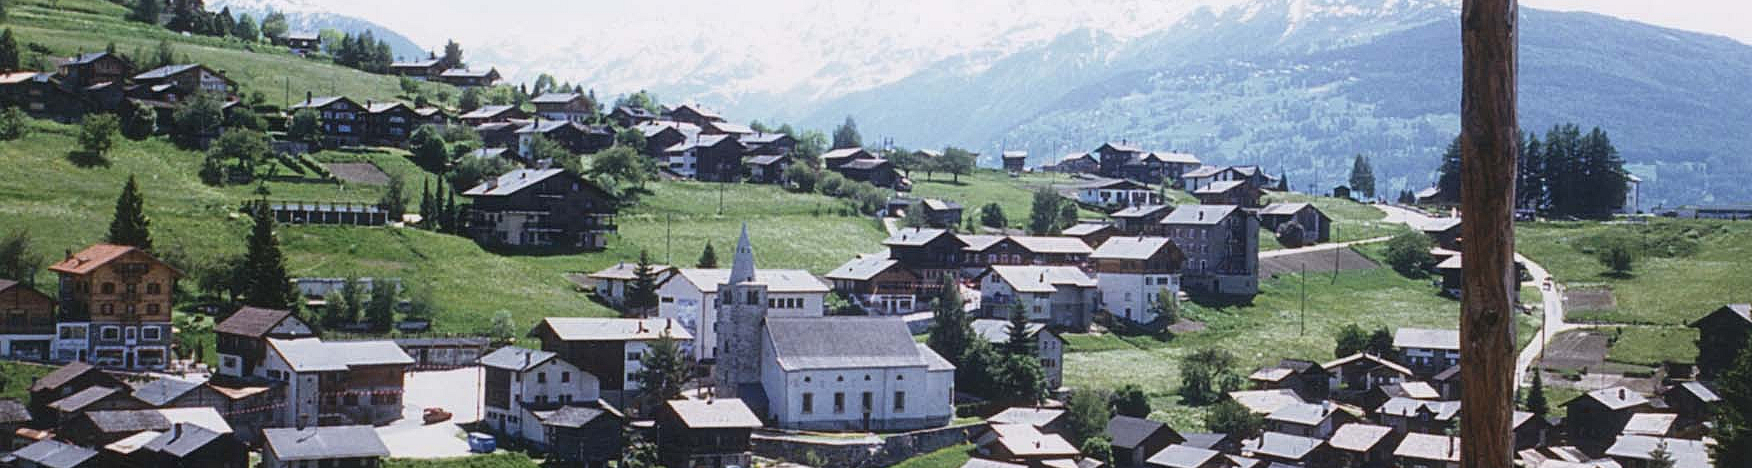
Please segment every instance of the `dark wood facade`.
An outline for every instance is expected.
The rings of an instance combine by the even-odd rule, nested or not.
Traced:
[[[617,202],[612,196],[577,175],[559,170],[520,170],[489,181],[464,193],[470,199],[468,232],[479,242],[491,245],[544,246],[596,249],[605,247],[608,235],[616,231],[614,220]],[[540,178],[532,182],[519,178]]]

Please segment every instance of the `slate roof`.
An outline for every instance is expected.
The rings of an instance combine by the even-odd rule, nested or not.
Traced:
[[[1463,268],[1463,256],[1458,254],[1450,256],[1437,264],[1435,268],[1439,270],[1459,270]]]
[[[1299,402],[1284,405],[1266,416],[1266,420],[1292,423],[1307,426],[1317,425],[1338,410],[1335,405],[1329,402],[1321,403],[1313,403]]]
[[[166,65],[138,74],[133,77],[134,80],[146,80],[166,78],[190,69],[200,67],[200,64],[177,64],[173,65]]]
[[[1080,239],[1075,237],[1023,236],[1010,236],[1010,239],[1022,247],[1032,252],[1050,254],[1065,254],[1086,255],[1092,253],[1092,249]]]
[[[1272,457],[1289,460],[1302,460],[1319,447],[1324,444],[1323,440],[1275,432],[1264,432],[1259,438],[1250,439],[1243,444],[1243,450],[1244,454],[1248,452],[1267,455]]]
[[[821,159],[827,160],[831,159],[850,158],[870,158],[875,157],[861,148],[840,148],[827,151],[821,155]]]
[[[1417,399],[1431,400],[1440,398],[1440,393],[1427,383],[1415,381],[1399,383],[1397,386],[1404,395],[1410,398]]]
[[[150,451],[168,454],[177,457],[184,457],[222,437],[223,433],[193,423],[175,423],[171,429],[163,432],[152,438],[141,447]]]
[[[31,416],[28,411],[25,405],[19,401],[14,399],[0,399],[0,424],[8,424],[26,422],[31,420]]]
[[[515,106],[503,105],[484,105],[472,111],[463,114],[458,118],[465,119],[479,119],[491,118],[505,112],[515,110]]]
[[[780,155],[763,155],[747,158],[746,163],[759,166],[766,166],[787,159],[786,156]]]
[[[552,411],[537,412],[537,416],[541,419],[542,426],[548,426],[570,428],[581,428],[597,418],[608,413],[603,410],[578,406],[564,406]]]
[[[1361,360],[1371,361],[1380,367],[1385,367],[1398,373],[1404,375],[1413,375],[1412,371],[1404,366],[1384,358],[1370,354],[1360,352],[1349,356],[1338,359],[1322,364],[1322,368],[1330,370]]]
[[[1010,324],[1009,320],[987,319],[977,319],[972,321],[972,327],[976,335],[991,343],[1003,343],[1008,341]],[[1031,335],[1036,334],[1045,329],[1045,324],[1031,321],[1026,328],[1026,332]]]
[[[1172,445],[1152,455],[1146,460],[1147,464],[1171,468],[1198,468],[1215,458],[1219,457],[1221,453],[1217,451],[1181,445]]]
[[[547,92],[531,98],[529,102],[536,104],[545,104],[568,103],[583,96],[582,94],[576,93],[557,93]]]
[[[1166,205],[1133,205],[1110,214],[1109,216],[1113,218],[1140,218],[1149,216],[1166,209],[1170,207]]]
[[[1295,373],[1294,369],[1279,367],[1263,368],[1249,375],[1247,379],[1267,382],[1278,382],[1289,377]]]
[[[369,102],[365,107],[366,113],[384,113],[399,108],[412,112],[414,108],[400,102]]]
[[[830,279],[861,281],[869,280],[876,275],[897,265],[899,261],[888,258],[884,255],[871,254],[869,255],[860,255],[845,263],[828,273],[824,277]]]
[[[1269,414],[1288,404],[1301,403],[1301,399],[1293,390],[1285,389],[1274,389],[1268,390],[1235,391],[1227,393],[1229,397],[1238,403],[1248,408],[1250,412],[1260,414]]]
[[[708,126],[720,132],[731,134],[736,134],[741,135],[754,133],[753,129],[746,125],[720,121],[708,122]]]
[[[978,458],[970,458],[959,468],[1027,468],[1027,465],[1009,463],[986,459]]]
[[[914,366],[927,366],[928,362],[920,353],[903,319],[899,317],[830,317],[786,318],[771,317],[766,320],[765,331],[778,365],[785,370],[907,367]]]
[[[861,158],[846,163],[840,166],[842,168],[866,170],[878,168],[889,164],[888,160],[873,158]]]
[[[629,263],[624,261],[587,275],[590,278],[620,280],[635,280],[638,263]],[[673,267],[661,264],[652,264],[648,266],[659,280],[669,274],[673,273]]]
[[[1694,382],[1686,382],[1674,388],[1674,390],[1684,391],[1693,395],[1699,400],[1706,403],[1720,402],[1722,398],[1704,383],[1692,381]]]
[[[1398,397],[1389,399],[1376,409],[1376,414],[1393,415],[1404,417],[1415,417],[1420,409],[1426,409],[1433,413],[1435,419],[1444,421],[1449,420],[1458,414],[1462,406],[1460,401],[1429,401]]]
[[[1185,441],[1180,444],[1193,447],[1211,449],[1224,441],[1228,438],[1227,434],[1217,433],[1183,433],[1182,435]]]
[[[1079,451],[1061,436],[1054,434],[1042,434],[1034,426],[1023,424],[990,424],[988,433],[979,438],[980,445],[997,444],[1016,457],[1052,457],[1059,456],[1070,457],[1080,455]]]
[[[446,77],[481,78],[497,73],[495,68],[484,71],[480,71],[465,69],[452,68],[444,71],[439,76]]]
[[[1337,449],[1353,452],[1367,452],[1374,449],[1385,437],[1393,431],[1391,427],[1359,423],[1348,423],[1338,428],[1328,440],[1328,444]]]
[[[265,336],[277,325],[293,313],[288,310],[282,310],[261,308],[246,306],[233,313],[230,317],[215,326],[214,331],[220,333],[225,333],[258,338]]]
[[[133,397],[154,407],[159,407],[167,405],[202,385],[198,383],[174,378],[160,378],[135,388],[132,394]]]
[[[1394,452],[1395,457],[1403,457],[1437,461],[1458,462],[1461,442],[1458,437],[1410,432],[1406,434]]]
[[[1620,433],[1632,435],[1666,436],[1671,432],[1678,415],[1670,413],[1640,413],[1631,415]]]
[[[106,51],[100,51],[98,52],[85,53],[71,57],[70,57],[63,62],[65,64],[78,65],[93,62],[105,56],[112,55]]]
[[[1605,452],[1607,456],[1640,460],[1652,460],[1650,453],[1662,442],[1666,442],[1666,449],[1675,462],[1674,468],[1707,468],[1711,466],[1708,447],[1703,441],[1672,438],[1654,437],[1642,435],[1620,435]]]
[[[559,129],[563,127],[578,127],[576,124],[568,120],[552,120],[554,119],[542,120],[538,119],[514,131],[518,134],[545,134]]]
[[[1108,239],[1092,252],[1090,256],[1091,259],[1110,259],[1147,260],[1163,249],[1173,245],[1170,239],[1163,237],[1139,237],[1117,236]]]
[[[1090,277],[1079,268],[1070,266],[1004,265],[992,265],[988,270],[1017,292],[1028,293],[1051,293],[1057,291],[1058,286],[1068,286],[1086,288],[1098,287],[1096,280]]]
[[[926,198],[921,201],[927,209],[940,211],[942,210],[961,209],[964,207],[960,204],[952,201],[948,201],[932,198]]]
[[[1164,423],[1147,419],[1114,414],[1110,419],[1105,428],[1105,433],[1110,439],[1112,445],[1124,448],[1136,448],[1151,436],[1163,430],[1173,431]]]
[[[1067,412],[1062,409],[1030,407],[1010,407],[990,417],[988,421],[994,424],[1023,424],[1033,426],[1037,428],[1044,427],[1051,424],[1056,420],[1064,416]]]
[[[434,58],[420,60],[393,62],[391,65],[392,68],[428,68],[437,65],[441,60]]]
[[[75,361],[62,366],[37,379],[28,390],[34,392],[56,389],[74,380],[87,372],[102,372],[91,365],[84,362]]]
[[[214,407],[188,407],[186,408],[165,408],[154,410],[141,410],[155,412],[166,419],[171,424],[180,424],[184,423],[198,425],[217,432],[229,434],[234,432],[232,427]]]
[[[1008,236],[992,235],[982,235],[958,234],[954,236],[965,244],[964,250],[974,252],[984,251],[999,242],[1005,240]]]
[[[923,246],[947,232],[946,230],[930,228],[903,228],[898,230],[892,235],[883,241],[883,245],[896,246]]]
[[[1078,237],[1097,233],[1106,230],[1115,229],[1111,224],[1099,223],[1080,223],[1073,226],[1063,229],[1060,234],[1066,236],[1073,236]]]
[[[1161,220],[1158,224],[1169,225],[1215,225],[1240,208],[1234,205],[1181,205]]]
[[[1696,327],[1709,317],[1721,312],[1726,311],[1749,323],[1752,323],[1752,304],[1727,304],[1722,307],[1700,319],[1691,323],[1690,326]]]
[[[1445,217],[1441,218],[1428,218],[1420,222],[1416,223],[1416,228],[1427,233],[1430,232],[1442,232],[1457,227],[1461,224],[1461,218],[1455,217]]]
[[[951,371],[955,370],[955,366],[946,359],[941,356],[924,343],[916,343],[916,347],[919,354],[926,362],[928,372]]]
[[[1224,193],[1244,185],[1245,181],[1218,181],[1213,182],[1206,186],[1199,188],[1194,191],[1195,194],[1219,194]]]
[[[827,293],[830,287],[808,272],[803,270],[757,269],[755,273],[755,280],[766,285],[770,293]],[[715,292],[719,285],[728,284],[730,272],[728,268],[710,269],[684,268],[677,271],[680,276],[705,291]]]
[[[1620,386],[1616,386],[1603,389],[1594,390],[1565,403],[1566,406],[1575,401],[1584,398],[1592,399],[1611,410],[1619,410],[1648,404],[1649,400],[1639,392]]]
[[[102,386],[92,386],[50,403],[49,407],[58,411],[67,412],[78,412],[89,406],[121,391],[117,388]]]
[[[292,110],[307,108],[320,108],[325,107],[339,101],[348,99],[342,96],[321,96],[311,98],[301,102],[290,105],[287,109]]]
[[[1195,155],[1187,153],[1169,152],[1152,152],[1148,156],[1159,161],[1169,163],[1192,164],[1201,164],[1201,162]]]
[[[1102,148],[1108,148],[1118,152],[1135,153],[1139,153],[1144,152],[1140,148],[1126,143],[1120,143],[1106,142],[1095,150],[1099,151]]]
[[[1401,327],[1396,330],[1394,336],[1393,347],[1403,349],[1413,348],[1422,349],[1459,350],[1459,331],[1451,329],[1432,329]]]
[[[1229,168],[1225,166],[1201,166],[1199,168],[1183,173],[1181,178],[1201,178],[1213,176]]]
[[[1259,215],[1293,215],[1303,209],[1312,206],[1308,203],[1272,203],[1259,210]]]
[[[659,340],[667,333],[673,340],[693,340],[693,336],[686,327],[673,319],[659,318],[609,318],[587,317],[548,317],[543,320],[542,325],[553,330],[554,334],[564,341],[638,341]]]
[[[685,425],[692,429],[729,428],[760,428],[763,424],[741,399],[715,399],[711,400],[671,400],[665,404],[679,417]]]
[[[315,460],[345,458],[368,458],[387,457],[390,453],[372,426],[356,425],[352,426],[331,426],[309,427],[303,429],[289,428],[263,428],[264,451],[272,451],[276,459],[284,461]]]
[[[52,439],[44,439],[12,452],[11,456],[18,459],[27,460],[47,468],[70,468],[77,467],[98,455],[96,450],[69,444]]]
[[[171,421],[157,410],[122,410],[120,411],[95,411],[85,412],[83,416],[90,420],[95,428],[104,433],[130,433],[147,430],[165,430],[171,428]]]
[[[1086,184],[1078,188],[1085,189],[1126,190],[1150,190],[1150,187],[1127,179],[1107,179]]]
[[[526,371],[542,364],[555,357],[556,353],[513,346],[507,346],[498,349],[486,355],[479,358],[479,362],[482,366],[519,372]]]
[[[411,365],[415,362],[395,342],[386,340],[372,341],[326,342],[318,338],[304,338],[285,340],[270,338],[268,343],[290,366],[294,372],[317,372],[346,370],[353,366],[386,365]]]
[[[509,196],[523,189],[541,182],[546,179],[563,173],[564,169],[517,169],[497,177],[494,181],[484,182],[466,191],[462,195],[469,197],[496,196]]]

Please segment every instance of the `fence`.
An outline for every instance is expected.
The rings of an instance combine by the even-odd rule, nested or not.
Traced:
[[[388,213],[376,205],[364,203],[344,202],[276,201],[269,204],[277,222],[287,224],[357,225],[362,226],[380,226],[389,223]]]

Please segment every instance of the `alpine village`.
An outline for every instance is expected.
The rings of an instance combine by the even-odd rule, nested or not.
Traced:
[[[1376,178],[1369,154],[1324,154],[1349,166],[1339,185],[1292,185],[1287,169],[1247,159],[1254,151],[1191,153],[1152,139],[1102,135],[1046,155],[1000,147],[918,149],[862,133],[852,116],[827,132],[733,118],[695,101],[667,101],[646,90],[609,96],[538,71],[503,75],[453,42],[422,56],[400,57],[368,31],[300,31],[280,12],[254,17],[190,0],[0,0],[0,398],[0,467],[471,467],[1348,468],[1461,466],[1462,300],[1467,287],[1460,137],[1414,186]],[[1567,124],[1523,136],[1515,185],[1512,446],[1516,466],[1531,468],[1691,468],[1752,466],[1751,217],[1748,205],[1652,207],[1604,129]]]

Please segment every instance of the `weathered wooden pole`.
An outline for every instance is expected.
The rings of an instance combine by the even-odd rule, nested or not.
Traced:
[[[1517,0],[1464,0],[1461,13],[1463,52],[1461,200],[1462,204],[1464,276],[1461,327],[1461,373],[1465,414],[1461,422],[1461,466],[1467,468],[1502,468],[1512,466],[1512,442],[1511,417],[1513,408],[1515,352],[1513,335],[1514,299],[1519,282],[1514,266],[1513,207],[1519,140],[1517,136],[1516,101]]]

